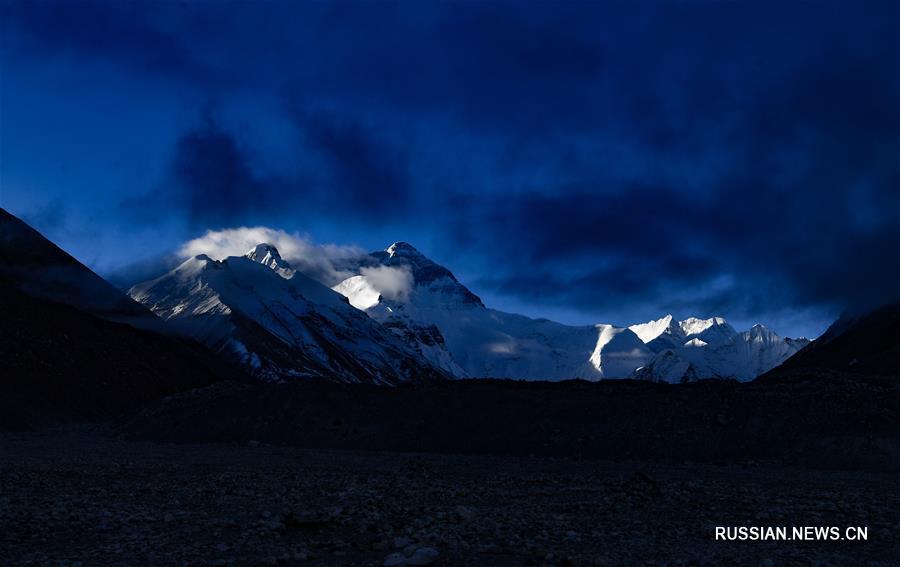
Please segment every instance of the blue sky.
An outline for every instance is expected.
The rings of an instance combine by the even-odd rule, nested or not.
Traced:
[[[146,269],[208,229],[262,225],[308,234],[316,241],[379,249],[404,239],[447,266],[491,306],[574,323],[605,322],[625,324],[663,315],[723,315],[740,327],[763,321],[786,335],[817,335],[840,310],[898,299],[900,225],[900,10],[892,2],[611,2],[607,3],[289,2],[12,2],[0,6],[0,202],[105,276]]]

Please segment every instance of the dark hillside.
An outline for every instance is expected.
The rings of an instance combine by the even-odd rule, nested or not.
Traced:
[[[208,385],[224,377],[239,378],[239,374],[224,366],[206,349],[195,343],[172,338],[94,316],[69,306],[29,296],[13,288],[7,282],[0,282],[0,359],[4,363],[0,375],[0,428],[23,428],[56,419],[95,418],[114,416],[152,400],[191,388]]]

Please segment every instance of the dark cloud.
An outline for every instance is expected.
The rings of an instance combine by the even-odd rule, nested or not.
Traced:
[[[229,215],[258,207],[267,208],[265,203],[272,189],[256,176],[233,135],[222,130],[215,123],[209,122],[203,128],[184,134],[178,142],[173,168],[174,177],[186,191],[186,207],[192,217],[208,223],[218,220],[227,220]]]
[[[3,32],[7,34],[6,46],[35,54],[62,57],[86,55],[116,62],[133,69],[192,82],[202,82],[211,86],[234,84],[224,71],[206,63],[192,47],[190,30],[202,26],[203,20],[185,3],[109,2],[90,0],[71,2],[56,0],[9,1],[3,4]],[[14,42],[13,34],[21,38],[21,42]]]
[[[275,176],[268,176],[255,170],[250,150],[240,142],[234,133],[224,129],[207,111],[200,124],[182,134],[177,142],[169,168],[161,185],[149,193],[127,198],[121,202],[120,208],[130,215],[133,220],[143,223],[156,223],[162,215],[183,215],[193,227],[219,227],[249,222],[257,215],[265,213],[290,200],[285,196],[295,184]]]
[[[229,3],[13,3],[4,4],[5,51],[107,61],[138,75],[226,103],[223,119],[184,124],[159,190],[126,203],[131,215],[183,214],[195,228],[317,218],[426,238],[463,271],[485,274],[478,286],[530,302],[601,310],[646,304],[698,313],[755,314],[811,307],[838,307],[897,298],[900,255],[900,37],[895,31],[900,9],[892,2],[781,2],[505,3]],[[271,145],[285,146],[290,164],[257,158]],[[290,136],[258,119],[274,112]]]
[[[473,216],[462,221],[480,223],[497,236],[489,241],[518,242],[506,258],[508,275],[484,283],[532,299],[549,296],[573,305],[593,304],[602,309],[625,302],[668,301],[686,289],[697,288],[724,276],[734,279],[729,285],[690,299],[705,312],[827,305],[836,309],[871,306],[900,298],[900,121],[900,109],[894,102],[900,94],[900,49],[887,49],[898,42],[879,42],[882,50],[874,56],[851,54],[832,55],[811,66],[796,67],[759,90],[748,104],[721,117],[729,152],[722,154],[720,173],[695,186],[673,184],[671,179],[652,185],[602,187],[554,186],[486,203],[472,203]],[[535,278],[519,278],[515,265],[555,266],[555,270]]]
[[[408,158],[401,150],[390,145],[390,137],[371,131],[359,122],[321,112],[295,111],[292,115],[304,143],[299,151],[310,152],[312,158],[321,158],[320,164],[325,176],[326,205],[330,208],[341,207],[348,208],[348,217],[360,213],[371,218],[384,218],[408,213],[411,184],[406,162]]]
[[[344,120],[324,112],[294,111],[290,117],[299,137],[286,143],[297,157],[296,162],[282,165],[280,174],[263,171],[255,158],[257,151],[251,141],[242,139],[237,132],[222,125],[207,108],[198,124],[185,131],[178,139],[164,183],[153,191],[123,200],[120,207],[139,223],[156,223],[160,215],[175,214],[184,215],[192,226],[199,228],[220,227],[252,223],[272,223],[274,216],[299,213],[304,219],[314,215],[330,215],[346,219],[394,219],[409,212],[411,183],[406,166],[407,156],[358,121]]]

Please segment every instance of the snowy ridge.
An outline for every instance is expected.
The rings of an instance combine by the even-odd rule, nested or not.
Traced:
[[[679,331],[683,332],[677,322],[673,322],[673,316],[670,314],[662,318],[645,323],[633,325],[629,327],[644,343],[648,343],[665,333],[672,334]]]
[[[381,293],[373,287],[366,277],[360,275],[348,278],[332,288],[349,299],[351,305],[363,311],[378,304],[381,299]]]
[[[202,254],[190,259],[160,278],[134,286],[128,294],[161,317],[179,325],[182,330],[215,349],[243,362],[261,377],[277,379],[294,376],[319,376],[350,382],[367,382],[389,384],[440,377],[442,373],[427,363],[397,337],[353,307],[339,294],[318,282],[292,270],[271,245],[259,245],[246,256],[215,261]]]
[[[702,319],[691,317],[677,323],[685,336],[699,335],[711,329],[718,327],[730,327],[727,323],[724,318],[719,317],[715,317],[708,319]]]
[[[649,332],[644,335],[656,356],[633,373],[634,378],[675,383],[707,378],[730,378],[744,381],[750,380],[779,365],[810,342],[805,339],[784,339],[759,323],[747,331],[737,333],[721,316],[703,320],[692,318],[670,325],[656,336]],[[653,327],[657,320],[646,324],[634,325],[644,331]],[[683,338],[684,342],[680,345],[674,344]]]
[[[267,243],[260,243],[247,253],[246,257],[270,268],[286,279],[290,279],[295,273],[288,262],[283,259],[274,245]]]
[[[609,325],[572,326],[489,309],[445,268],[436,264],[406,242],[397,242],[382,252],[374,252],[359,265],[403,266],[410,269],[414,279],[412,290],[403,300],[385,300],[375,283],[361,273],[345,280],[334,287],[354,305],[376,320],[396,330],[405,329],[408,337],[416,327],[431,326],[443,337],[447,353],[463,372],[452,370],[453,366],[441,366],[457,376],[494,377],[531,380],[598,379],[635,377],[648,380],[677,382],[702,378],[724,377],[748,380],[778,365],[806,343],[763,333],[758,329],[739,334],[723,317],[693,318],[676,321],[672,315],[626,328]]]
[[[609,325],[597,325],[596,327],[599,331],[599,337],[590,358],[591,363],[603,377],[615,378],[629,375],[636,366],[644,363],[649,356],[648,349],[642,341],[635,333],[624,328],[620,328]]]
[[[259,243],[244,256],[215,261],[204,255],[193,257],[162,277],[133,287],[128,294],[164,319],[177,323],[184,332],[245,364],[262,377],[321,376],[342,380],[392,384],[435,377],[506,378],[524,380],[544,380],[632,378],[672,382],[718,377],[746,380],[775,367],[807,343],[802,340],[783,339],[760,325],[740,334],[721,317],[676,320],[671,315],[626,328],[605,324],[573,326],[490,309],[446,268],[429,259],[408,243],[398,242],[383,250],[349,260],[344,272],[354,274],[330,288],[293,269],[271,244]]]
[[[383,266],[408,268],[413,276],[413,287],[403,300],[388,300],[381,297],[373,281],[360,273],[333,287],[374,319],[396,330],[433,327],[443,340],[442,357],[450,357],[457,368],[453,373],[457,376],[544,380],[624,378],[635,368],[650,359],[653,354],[631,330],[605,325],[568,326],[543,319],[535,319],[486,308],[480,299],[457,280],[450,271],[427,258],[408,243],[398,241],[382,252],[371,253],[359,266],[373,262]]]

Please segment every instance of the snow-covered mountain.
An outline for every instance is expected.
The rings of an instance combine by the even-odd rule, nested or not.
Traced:
[[[479,298],[459,282],[450,271],[427,258],[406,242],[397,242],[382,252],[376,252],[361,260],[356,270],[360,273],[334,286],[356,307],[415,342],[420,329],[429,328],[429,336],[442,338],[447,351],[440,349],[441,359],[432,361],[456,376],[491,377],[537,380],[590,379],[635,377],[649,380],[675,382],[703,378],[724,377],[748,380],[778,365],[809,341],[784,339],[760,326],[740,334],[722,318],[674,320],[672,316],[625,328],[606,325],[569,326],[543,319],[534,319],[487,308]],[[374,265],[378,269],[403,270],[412,276],[409,290],[390,298],[381,293],[377,277],[372,277]]]
[[[266,378],[283,378],[293,376],[321,376],[348,382],[365,382],[388,384],[447,377],[444,373],[427,363],[398,336],[350,305],[344,297],[318,282],[292,269],[273,246],[261,243],[243,257],[235,256],[218,261],[199,254],[161,277],[132,287],[128,294],[161,317],[212,348],[244,363],[257,375]]]
[[[722,318],[701,319],[691,318],[676,322],[670,314],[660,319],[630,327],[656,355],[649,362],[634,371],[633,376],[640,379],[670,382],[680,382],[706,378],[732,378],[740,380],[749,380],[779,365],[807,344],[809,340],[783,338],[761,325],[756,325],[747,331],[739,333]]]
[[[361,260],[357,269],[361,273],[338,284],[334,289],[347,296],[351,304],[357,306],[379,322],[408,336],[419,336],[422,329],[429,329],[429,336],[442,341],[453,362],[442,366],[458,376],[543,380],[623,378],[650,359],[653,354],[633,331],[608,325],[569,326],[543,319],[535,319],[487,308],[479,298],[458,281],[450,271],[430,260],[409,244],[399,241],[382,252],[376,252]],[[389,299],[379,288],[379,278],[372,276],[380,269],[392,269],[410,274],[412,282],[408,290]]]
[[[203,255],[194,257],[160,278],[132,287],[130,296],[203,343],[240,360],[263,377],[330,376],[343,380],[392,384],[435,377],[486,377],[538,380],[629,378],[674,382],[711,377],[750,379],[782,362],[806,343],[783,339],[760,326],[739,334],[723,318],[674,320],[671,316],[627,328],[605,324],[574,326],[490,309],[449,271],[403,241],[386,249],[349,260],[342,270],[353,274],[330,289],[293,268],[271,244],[258,244],[245,255],[217,261]]]

